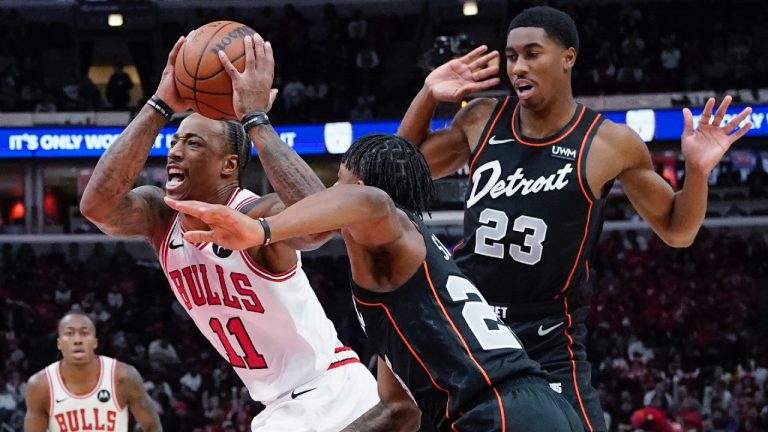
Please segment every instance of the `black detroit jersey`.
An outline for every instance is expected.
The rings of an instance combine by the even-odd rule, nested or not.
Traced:
[[[509,96],[499,100],[470,159],[469,183],[466,196],[464,218],[464,238],[455,251],[455,258],[459,267],[493,304],[503,303],[515,305],[550,302],[573,297],[578,307],[585,293],[579,291],[588,278],[588,258],[602,228],[605,199],[598,199],[591,193],[586,180],[586,155],[603,117],[579,103],[571,120],[555,136],[539,139],[525,137],[521,131],[519,116],[519,102]]]
[[[450,430],[451,424],[474,406],[490,399],[498,402],[499,411],[504,409],[497,387],[507,379],[524,376],[544,376],[538,364],[529,359],[516,336],[496,315],[492,307],[487,304],[478,290],[461,273],[447,250],[419,219],[408,214],[423,236],[426,247],[426,257],[417,272],[397,290],[387,293],[374,293],[352,283],[354,301],[361,323],[368,337],[377,346],[377,352],[405,385],[417,404],[439,430]]]

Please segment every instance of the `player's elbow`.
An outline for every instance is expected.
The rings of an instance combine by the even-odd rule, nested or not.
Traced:
[[[697,234],[698,230],[691,232],[673,232],[659,233],[659,236],[664,243],[669,246],[675,248],[685,248],[691,246],[693,243]]]
[[[402,432],[418,431],[420,427],[421,412],[415,404],[410,401],[401,401],[388,404],[388,413],[392,418],[396,420],[397,427],[396,430]]]
[[[366,188],[361,188],[359,198],[360,209],[365,213],[366,219],[371,220],[385,218],[396,212],[396,208],[393,201],[386,192],[378,188],[372,187],[364,187]]]
[[[79,208],[80,212],[85,218],[94,223],[102,222],[103,216],[99,211],[99,207],[96,202],[96,200],[90,199],[85,195],[84,195],[79,204]]]

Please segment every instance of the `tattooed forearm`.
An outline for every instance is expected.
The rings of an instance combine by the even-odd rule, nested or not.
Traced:
[[[261,163],[271,184],[285,205],[289,206],[312,194],[322,191],[325,187],[315,173],[295,151],[282,141],[270,124],[254,127],[249,134],[257,149]]]
[[[379,402],[351,424],[342,430],[342,432],[370,432],[415,431],[419,429],[419,422],[417,414],[405,408],[399,410],[400,404],[388,404],[383,402]]]
[[[149,216],[144,205],[133,200],[128,196],[148,156],[150,150],[159,132],[165,123],[164,118],[150,107],[145,106],[135,118],[101,156],[85,189],[80,205],[81,212],[89,219],[101,226],[111,226],[122,221],[130,223],[138,218],[138,223],[143,224],[142,219],[146,220]]]

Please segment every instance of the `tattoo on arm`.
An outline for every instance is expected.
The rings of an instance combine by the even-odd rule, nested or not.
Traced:
[[[144,388],[143,384],[143,380],[138,372],[135,368],[122,364],[121,368],[127,368],[120,381],[120,385],[124,386],[126,398],[125,401],[136,420],[141,426],[143,431],[148,432],[160,432],[162,429],[158,413],[154,404]]]
[[[407,418],[407,414],[396,406],[400,404],[389,404],[380,402],[370,409],[352,423],[342,430],[342,432],[381,432],[404,431],[414,431],[419,428],[418,424]]]
[[[270,182],[285,205],[289,206],[312,194],[319,192],[326,188],[314,172],[298,154],[289,146],[282,141],[270,124],[258,126],[251,130],[250,135],[257,147],[259,154],[259,158]]]
[[[148,235],[151,228],[151,210],[141,195],[131,194],[134,184],[147,159],[150,150],[165,121],[154,109],[145,106],[135,118],[101,156],[87,185],[81,201],[81,209],[85,216],[113,235]]]

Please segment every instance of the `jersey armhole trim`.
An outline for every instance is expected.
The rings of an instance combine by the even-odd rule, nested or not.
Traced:
[[[48,414],[49,418],[51,417],[53,412],[53,408],[54,392],[52,379],[51,379],[48,366],[45,368],[46,380],[49,392],[48,403]]]
[[[490,135],[494,129],[496,124],[507,105],[509,101],[510,97],[508,95],[501,104],[501,106],[490,124],[480,145],[477,149],[469,165],[469,180],[471,180],[472,172],[475,164],[480,155],[484,149],[489,139]]]
[[[165,269],[165,264],[167,260],[167,254],[168,244],[170,241],[170,234],[176,221],[179,216],[178,212],[174,212],[173,216],[171,217],[169,222],[165,230],[163,238],[161,242],[160,247],[158,251],[158,255],[161,262],[161,266]]]
[[[257,277],[273,282],[284,282],[289,280],[298,272],[298,263],[295,264],[290,268],[284,272],[278,273],[272,273],[258,265],[248,253],[247,251],[243,250],[244,251],[239,251],[242,258],[246,265]]]
[[[114,400],[116,407],[118,411],[122,411],[125,407],[120,403],[119,397],[118,380],[119,382],[118,376],[119,377],[118,373],[119,361],[115,359],[113,360],[112,375],[112,386],[114,394]]]
[[[588,183],[586,169],[586,159],[593,139],[597,132],[595,126],[599,126],[604,118],[601,114],[597,114],[590,125],[583,139],[579,149],[579,153],[577,159],[577,175],[580,186],[583,193],[588,202],[592,204],[600,198],[595,197]]]

